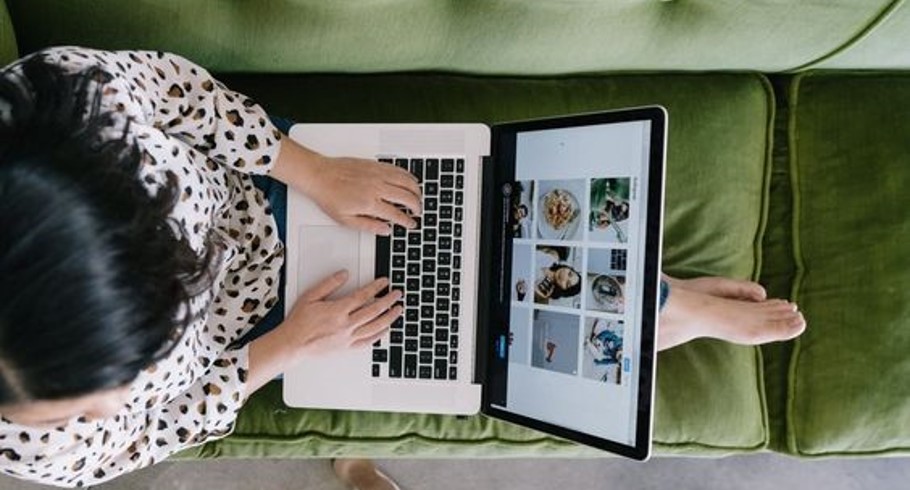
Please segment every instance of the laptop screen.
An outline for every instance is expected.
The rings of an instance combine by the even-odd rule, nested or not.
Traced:
[[[641,399],[650,404],[650,395],[640,398],[642,362],[651,363],[654,351],[641,356],[643,332],[648,331],[647,349],[653,349],[654,281],[646,288],[645,277],[657,275],[651,266],[646,272],[649,205],[649,176],[654,128],[649,118],[569,127],[517,130],[507,138],[514,151],[514,177],[508,203],[509,225],[504,232],[511,245],[511,255],[503,265],[508,311],[503,313],[504,329],[494,336],[494,382],[488,396],[492,408],[627,446],[637,446],[641,413],[650,415],[650,407],[642,411]],[[647,366],[646,388],[650,390],[651,365]]]

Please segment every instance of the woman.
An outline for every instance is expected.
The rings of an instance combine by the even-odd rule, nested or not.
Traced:
[[[567,263],[569,251],[566,247],[538,246],[536,253],[536,265],[538,269],[537,279],[534,291],[534,299],[536,303],[547,304],[552,300],[575,297],[581,292],[581,276],[577,270]]]
[[[380,278],[344,297],[329,299],[349,278],[342,270],[303,294],[281,322],[253,341],[238,341],[279,309],[283,247],[270,203],[251,176],[267,174],[309,196],[337,221],[375,234],[388,234],[392,224],[413,228],[415,222],[396,205],[420,215],[420,186],[407,172],[367,160],[326,158],[286,139],[256,103],[216,82],[203,68],[175,55],[150,52],[106,52],[70,47],[50,49],[15,62],[0,73],[0,366],[0,472],[55,486],[89,486],[162,460],[177,451],[230,433],[238,411],[251,394],[299,359],[335,350],[370,346],[401,313],[399,290],[378,296],[388,283]],[[698,283],[676,282],[662,318],[662,348],[702,336],[715,336],[749,343],[796,336],[805,324],[791,303],[765,301],[759,285],[707,278]],[[368,464],[336,464],[337,472],[361,488],[394,488]],[[749,301],[724,299],[717,295],[743,297]],[[745,323],[745,335],[734,327]]]

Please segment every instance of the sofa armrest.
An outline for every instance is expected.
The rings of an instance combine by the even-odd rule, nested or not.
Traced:
[[[10,62],[18,58],[18,51],[14,28],[5,1],[0,0],[0,66],[4,66]]]

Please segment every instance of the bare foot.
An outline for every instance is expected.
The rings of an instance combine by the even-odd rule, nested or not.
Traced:
[[[745,295],[751,300],[731,299],[710,294],[684,286],[690,284],[716,291],[736,292],[738,298],[745,291],[732,283],[723,281],[701,281],[676,283],[679,287],[673,288],[673,282],[668,300],[660,315],[660,323],[657,345],[658,350],[664,350],[700,337],[711,337],[739,344],[754,345],[791,339],[801,334],[806,326],[805,320],[794,304],[784,300],[756,300],[758,292],[754,290]]]
[[[378,470],[372,460],[366,459],[337,459],[333,461],[333,467],[337,476],[341,481],[357,490],[400,490],[399,486],[385,474]]]
[[[719,277],[701,277],[690,279],[681,279],[673,278],[664,274],[663,279],[668,282],[671,288],[683,288],[699,292],[710,295],[728,298],[755,301],[763,301],[767,298],[767,294],[764,288],[756,282]]]

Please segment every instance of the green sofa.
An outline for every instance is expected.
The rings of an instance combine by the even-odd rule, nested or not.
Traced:
[[[675,276],[718,275],[761,280],[773,295],[798,300],[810,327],[795,341],[756,348],[699,340],[659,355],[654,442],[657,454],[712,455],[774,451],[802,457],[904,455],[910,447],[910,210],[910,71],[910,5],[900,0],[859,0],[830,2],[719,0],[368,0],[132,0],[8,0],[0,3],[0,63],[49,45],[74,44],[107,49],[152,49],[178,52],[217,73],[229,86],[253,96],[273,113],[308,122],[401,121],[501,121],[653,103],[662,104],[670,111],[664,269]],[[180,457],[333,457],[345,455],[431,457],[595,456],[598,452],[487,418],[289,409],[281,403],[280,386],[274,382],[250,399],[230,437],[185,451]]]

